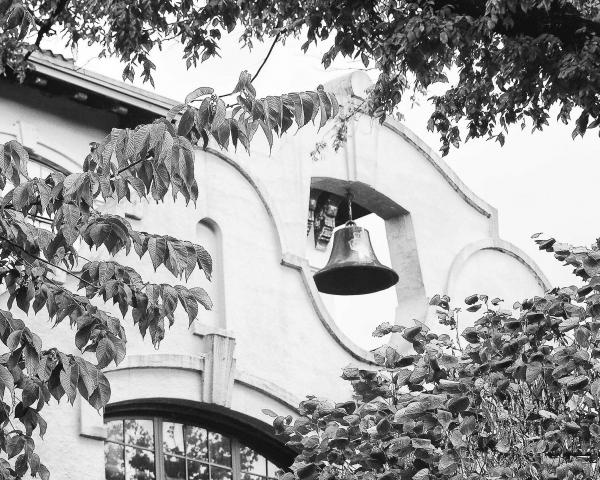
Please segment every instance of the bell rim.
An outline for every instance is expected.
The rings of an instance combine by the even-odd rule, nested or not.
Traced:
[[[376,271],[384,272],[388,277],[384,283],[374,285],[374,288],[368,288],[358,292],[358,290],[346,290],[334,288],[329,288],[326,283],[326,278],[348,268],[342,264],[338,264],[328,268],[326,267],[320,270],[312,276],[318,291],[322,293],[341,296],[360,295],[365,295],[374,293],[385,290],[394,286],[399,282],[399,274],[393,269],[382,264],[374,265],[373,264],[353,265],[357,270]],[[336,282],[331,282],[331,285],[336,285]]]

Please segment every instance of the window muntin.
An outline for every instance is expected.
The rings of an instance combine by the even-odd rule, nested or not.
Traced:
[[[105,444],[105,480],[273,480],[278,468],[264,457],[235,439],[199,426],[183,424],[160,419],[127,418],[106,421],[107,437]]]
[[[113,421],[107,423],[107,440],[105,444],[105,480],[123,480],[127,479],[138,480],[155,480],[154,423],[153,419],[122,419]]]

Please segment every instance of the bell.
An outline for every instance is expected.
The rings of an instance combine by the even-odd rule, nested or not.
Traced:
[[[372,247],[368,231],[349,220],[344,227],[334,232],[333,245],[330,257],[326,266],[314,275],[314,280],[319,291],[329,294],[340,295],[358,295],[372,293],[389,288],[398,282],[399,276],[395,271],[379,262]]]

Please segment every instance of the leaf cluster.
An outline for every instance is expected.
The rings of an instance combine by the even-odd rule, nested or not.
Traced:
[[[377,68],[380,74],[369,100],[369,112],[382,120],[396,109],[406,94],[426,93],[433,84],[448,81],[448,71],[458,71],[458,78],[445,93],[432,98],[435,109],[428,122],[429,129],[440,133],[443,154],[471,138],[491,138],[503,144],[510,125],[541,129],[548,124],[551,107],[558,106],[558,120],[569,124],[571,112],[577,112],[573,133],[574,137],[598,126],[600,118],[600,101],[597,94],[600,86],[600,24],[597,0],[495,0],[481,3],[470,0],[351,1],[325,0],[312,2],[210,1],[201,6],[189,1],[167,0],[152,2],[62,0],[58,3],[35,0],[1,0],[0,12],[2,60],[0,70],[12,69],[23,79],[27,55],[36,47],[24,42],[24,35],[41,25],[37,33],[63,32],[72,45],[82,41],[98,45],[104,54],[118,56],[125,64],[123,76],[131,81],[140,69],[144,80],[151,80],[155,66],[150,58],[153,49],[160,48],[167,39],[175,39],[182,44],[184,59],[188,68],[219,54],[219,44],[223,35],[240,25],[243,30],[240,41],[250,48],[255,40],[296,36],[304,38],[303,50],[319,41],[331,44],[321,60],[327,68],[338,55],[360,59],[367,68]],[[277,106],[261,121],[276,121]],[[216,133],[225,136],[225,129],[238,130],[228,122]],[[222,111],[222,105],[212,101],[213,114]],[[246,130],[240,133],[242,140],[251,133]],[[285,129],[285,122],[280,122],[279,129]]]
[[[343,370],[342,378],[350,382],[354,391],[353,400],[337,403],[310,396],[299,405],[299,418],[278,416],[269,410],[264,412],[274,417],[274,428],[297,453],[291,472],[283,475],[287,480],[338,479],[358,480],[451,479],[590,479],[599,476],[600,429],[600,249],[597,244],[590,248],[574,247],[537,236],[536,241],[541,249],[553,252],[558,259],[575,268],[574,272],[586,283],[580,287],[555,288],[543,295],[518,302],[510,309],[505,309],[501,299],[475,294],[465,298],[466,307],[480,317],[455,340],[445,333],[436,333],[420,322],[408,327],[381,324],[374,334],[379,337],[395,331],[413,346],[414,352],[407,354],[392,343],[374,351],[377,369],[348,366]],[[430,303],[439,309],[440,323],[458,328],[458,314],[447,297],[434,296]]]
[[[110,400],[110,385],[101,370],[113,362],[116,366],[125,359],[127,341],[122,321],[130,316],[143,337],[148,334],[153,344],[158,346],[181,310],[191,323],[198,317],[201,309],[210,310],[213,302],[202,287],[147,282],[132,266],[119,264],[113,257],[134,252],[141,258],[149,258],[155,270],[162,267],[175,278],[187,281],[197,268],[211,280],[213,265],[210,254],[200,245],[170,236],[135,230],[126,218],[108,213],[101,206],[107,200],[126,201],[141,198],[163,201],[170,190],[174,200],[181,196],[187,204],[198,199],[198,188],[194,168],[196,148],[201,140],[206,148],[211,137],[222,148],[240,143],[248,150],[255,131],[261,127],[271,147],[275,135],[282,135],[295,122],[299,128],[314,120],[323,125],[338,113],[337,100],[320,87],[315,91],[257,98],[249,73],[242,71],[235,90],[240,104],[229,106],[208,87],[200,87],[186,97],[186,102],[173,108],[166,117],[132,129],[114,129],[101,142],[93,143],[83,163],[83,171],[69,174],[54,170],[45,178],[31,178],[28,172],[29,150],[15,140],[0,145],[0,186],[4,195],[0,200],[0,279],[8,293],[7,306],[33,316],[43,312],[54,326],[67,320],[74,332],[74,343],[81,356],[42,347],[42,339],[30,329],[29,322],[13,317],[9,311],[0,310],[0,339],[9,351],[0,357],[0,452],[6,452],[6,458],[0,457],[0,480],[22,479],[26,473],[47,480],[50,474],[35,452],[32,434],[36,429],[42,436],[48,426],[39,412],[52,398],[59,400],[65,396],[72,405],[78,394],[99,411]],[[91,261],[82,256],[81,251],[86,246],[102,250],[109,257]],[[75,288],[57,282],[53,276],[59,269],[78,281]],[[116,316],[105,307],[111,303],[119,308]],[[13,420],[20,420],[24,429],[13,427]]]

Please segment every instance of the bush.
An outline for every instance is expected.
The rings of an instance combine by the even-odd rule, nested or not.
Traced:
[[[553,252],[558,259],[575,267],[574,273],[584,281],[582,287],[554,288],[543,296],[515,303],[512,310],[502,309],[502,300],[477,294],[466,297],[467,311],[481,311],[481,317],[454,339],[449,334],[436,334],[420,321],[408,328],[382,323],[374,333],[378,337],[397,331],[413,346],[414,352],[405,354],[391,344],[374,351],[378,369],[346,367],[341,377],[351,383],[355,393],[354,400],[336,404],[310,395],[299,405],[299,418],[278,416],[273,421],[276,433],[286,438],[287,445],[298,452],[290,472],[283,474],[283,480],[342,479],[384,480],[407,479],[578,479],[597,478],[600,441],[599,411],[600,373],[600,249],[598,243],[590,248],[574,247],[535,237],[540,249]],[[458,332],[458,309],[452,308],[449,298],[436,296],[430,302],[439,309],[439,322]]]

